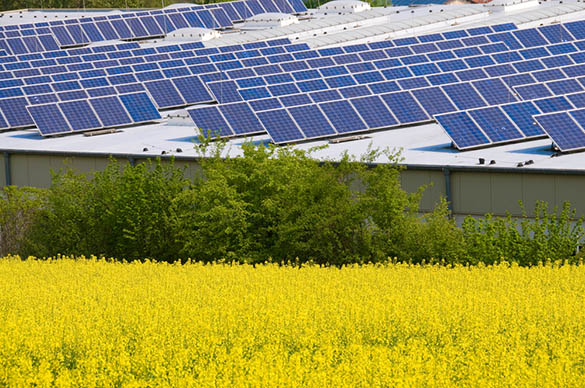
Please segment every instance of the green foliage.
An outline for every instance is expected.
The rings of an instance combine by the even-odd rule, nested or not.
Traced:
[[[522,265],[530,265],[550,260],[567,259],[574,257],[577,248],[585,235],[582,218],[575,221],[576,212],[567,201],[560,210],[555,207],[550,213],[546,202],[536,202],[534,218],[529,218],[524,210],[522,218],[518,221],[509,216],[505,217],[494,217],[489,214],[482,218],[467,217],[462,225],[466,246],[467,259],[473,263],[479,262],[492,263],[504,260],[516,262]]]
[[[29,248],[37,255],[46,256],[61,254],[94,254],[112,257],[132,259],[154,257],[161,260],[176,258],[179,250],[172,234],[169,213],[172,200],[188,186],[188,181],[184,177],[183,170],[175,167],[172,162],[163,164],[161,161],[141,163],[135,166],[123,165],[113,160],[103,172],[97,172],[90,177],[69,170],[64,173],[55,174],[48,195],[46,208],[39,215],[33,232],[35,245]]]
[[[241,155],[234,157],[223,142],[201,139],[197,174],[193,180],[185,178],[184,170],[175,166],[173,162],[149,161],[133,166],[112,161],[104,171],[88,176],[69,170],[55,174],[49,190],[6,188],[0,193],[0,254],[13,253],[38,256],[71,255],[95,255],[129,259],[154,258],[167,261],[189,258],[206,261],[224,260],[256,263],[272,260],[278,262],[309,262],[334,265],[395,260],[416,262],[469,263],[492,263],[504,260],[529,265],[549,260],[567,259],[576,260],[575,251],[585,235],[582,218],[575,221],[575,211],[567,204],[550,212],[544,203],[537,203],[534,218],[493,217],[489,214],[482,218],[467,217],[460,229],[451,217],[447,202],[443,199],[431,213],[421,216],[418,206],[425,187],[409,194],[401,188],[400,153],[387,150],[369,149],[360,159],[343,153],[338,160],[319,160],[314,157],[319,148],[304,150],[298,148],[243,144]],[[373,164],[385,158],[385,163]]]
[[[34,223],[35,216],[43,206],[46,192],[44,190],[32,188],[20,188],[13,186],[7,186],[0,189],[0,258],[11,253],[18,253],[22,252],[26,240]]]

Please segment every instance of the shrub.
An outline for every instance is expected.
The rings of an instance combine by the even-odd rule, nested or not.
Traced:
[[[188,186],[188,180],[184,177],[183,170],[174,166],[173,162],[164,164],[159,160],[142,163],[135,166],[123,165],[113,159],[103,172],[97,172],[90,177],[69,170],[54,175],[52,185],[48,193],[47,204],[37,219],[34,231],[34,245],[31,249],[36,255],[49,256],[59,254],[94,254],[120,258],[132,259],[155,257],[159,260],[175,260],[178,256],[179,248],[172,234],[169,213],[172,200]]]
[[[20,188],[13,186],[6,186],[0,189],[0,257],[13,253],[20,253],[24,248],[25,242],[33,226],[36,215],[43,207],[46,191],[41,189],[29,188]]]
[[[565,202],[560,210],[556,208],[549,212],[548,204],[538,201],[535,206],[535,218],[529,218],[524,210],[521,220],[514,220],[509,214],[505,217],[494,217],[489,214],[482,218],[467,217],[462,226],[465,238],[467,259],[473,263],[480,261],[486,263],[493,263],[503,260],[516,262],[522,265],[529,265],[550,260],[567,259],[574,258],[577,248],[585,235],[582,218],[575,221],[576,210],[571,208],[569,203]]]

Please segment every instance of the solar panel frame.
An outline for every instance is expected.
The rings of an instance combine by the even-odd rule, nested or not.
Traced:
[[[183,106],[187,104],[171,80],[166,79],[164,80],[159,80],[144,82],[144,85],[158,108],[163,109]]]
[[[489,139],[494,144],[516,141],[524,139],[524,135],[523,134],[500,108],[499,106],[491,106],[491,107],[475,109],[467,112],[472,119]]]
[[[370,129],[369,128],[358,113],[348,100],[341,100],[319,103],[318,106],[325,115],[335,130],[335,131],[341,134],[362,132]]]
[[[188,109],[187,112],[202,135],[206,137],[210,136],[224,138],[229,137],[233,137],[235,134],[231,127],[217,106],[205,106],[194,109]]]
[[[538,138],[544,136],[545,134],[538,124],[534,120],[533,116],[541,113],[533,103],[529,101],[524,101],[524,102],[502,105],[500,107],[514,123],[519,130],[524,134],[525,138]]]
[[[459,111],[442,115],[438,115],[434,117],[452,141],[453,145],[460,151],[468,150],[489,145],[491,144],[489,139],[465,111]]]
[[[239,103],[222,104],[218,106],[219,110],[233,131],[236,136],[259,134],[265,132],[265,128],[258,119],[256,115],[247,102],[237,102]]]
[[[488,105],[481,95],[475,89],[470,82],[464,82],[466,83],[450,84],[441,86],[442,89],[459,110],[465,110],[483,107]]]
[[[425,110],[429,117],[433,117],[434,115],[457,111],[457,108],[440,87],[430,87],[411,91],[411,93],[420,105]]]
[[[262,111],[256,113],[257,117],[265,128],[275,144],[281,144],[301,141],[305,139],[303,134],[298,126],[286,109],[276,109],[272,110]]]
[[[331,136],[337,134],[337,132],[321,110],[318,105],[304,105],[287,108],[288,113],[293,119],[305,137],[305,139],[314,139]]]
[[[8,124],[10,129],[23,128],[33,126],[34,122],[25,107],[29,104],[26,98],[18,96],[18,97],[0,99],[0,112],[2,112]]]
[[[396,119],[402,124],[407,124],[430,121],[430,118],[414,97],[410,91],[403,91],[401,92],[397,92],[382,94],[381,97]]]
[[[146,92],[138,92],[140,93],[124,94],[119,96],[120,100],[130,115],[134,123],[142,123],[149,122],[161,119],[161,117],[156,107]]]
[[[89,104],[88,100],[78,100],[59,103],[59,108],[65,117],[73,132],[85,131],[99,129],[103,128],[103,125]]]
[[[535,119],[553,142],[558,149],[562,152],[576,151],[585,148],[585,133],[582,128],[568,112],[557,112],[548,114],[534,116]]]
[[[517,102],[518,100],[512,92],[500,78],[491,78],[491,79],[472,81],[471,83],[477,92],[478,91],[485,101],[490,105],[499,105],[507,103]]]
[[[93,98],[88,100],[92,108],[105,128],[115,127],[129,125],[133,123],[132,119],[120,100],[118,96],[105,96],[107,97]]]
[[[32,105],[27,107],[28,112],[33,120],[34,124],[38,129],[40,133],[43,137],[69,133],[72,133],[73,131],[57,104],[45,104],[43,105]]]

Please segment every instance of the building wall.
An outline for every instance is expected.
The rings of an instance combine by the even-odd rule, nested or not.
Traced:
[[[562,206],[563,202],[568,201],[576,208],[579,216],[585,215],[585,171],[582,175],[545,172],[532,172],[528,170],[504,172],[480,171],[468,168],[464,169],[450,168],[446,175],[445,169],[438,167],[419,167],[409,167],[401,173],[401,181],[404,189],[410,192],[414,192],[423,185],[427,186],[421,201],[420,210],[426,212],[432,210],[441,197],[450,197],[453,212],[456,216],[492,214],[505,215],[507,210],[514,216],[521,216],[521,208],[518,202],[522,200],[529,215],[533,215],[534,205],[537,200],[547,201],[551,206]],[[11,183],[20,186],[49,187],[51,182],[51,171],[71,167],[80,172],[90,172],[104,169],[108,163],[108,156],[29,154],[10,154],[10,167]],[[176,159],[175,165],[186,168],[185,172],[188,177],[193,177],[198,169],[196,160],[184,159]],[[6,185],[5,163],[5,154],[0,154],[0,186]],[[144,159],[134,159],[128,156],[118,156],[116,159],[127,162],[140,163]],[[449,182],[450,192],[446,189]]]

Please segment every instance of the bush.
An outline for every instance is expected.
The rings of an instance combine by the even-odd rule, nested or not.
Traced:
[[[113,159],[103,172],[97,172],[90,177],[69,170],[54,175],[52,185],[48,193],[46,208],[38,215],[33,233],[35,244],[30,246],[31,251],[37,256],[52,256],[58,254],[81,254],[133,259],[152,257],[162,260],[176,259],[180,250],[171,232],[172,228],[169,211],[174,198],[189,186],[188,180],[184,177],[183,170],[175,167],[173,162],[164,164],[160,161],[141,163],[135,166],[123,165]]]
[[[308,262],[335,265],[393,260],[420,262],[437,261],[447,263],[492,263],[503,260],[529,265],[540,261],[572,258],[584,235],[583,218],[572,224],[576,212],[566,203],[559,213],[556,208],[551,213],[543,202],[537,205],[535,220],[524,216],[519,222],[509,217],[467,218],[459,229],[450,215],[447,202],[443,199],[431,213],[421,216],[418,207],[425,186],[414,193],[407,193],[400,187],[400,154],[389,150],[370,149],[359,159],[346,153],[337,160],[318,161],[313,155],[318,148],[305,151],[296,148],[243,144],[241,156],[231,157],[224,144],[203,139],[197,147],[200,155],[198,175],[191,181],[184,177],[184,170],[158,160],[131,166],[112,161],[104,171],[88,176],[68,170],[54,175],[51,189],[44,191],[7,188],[0,199],[0,254],[17,253],[44,257],[58,255],[98,255],[130,260],[149,258],[166,261],[189,258],[206,261],[224,260],[256,263],[272,260],[278,262]],[[383,164],[372,164],[383,157],[388,161]]]
[[[485,263],[492,263],[504,260],[517,262],[521,265],[530,265],[551,260],[575,258],[576,250],[585,235],[583,224],[584,219],[580,218],[574,223],[576,212],[567,201],[560,210],[555,207],[550,213],[546,202],[537,202],[535,206],[535,215],[534,219],[528,218],[524,209],[522,218],[518,220],[513,219],[509,213],[507,217],[494,217],[489,214],[482,218],[467,217],[462,225],[466,246],[466,252],[468,260],[473,263],[481,261]]]
[[[18,188],[14,186],[6,186],[0,189],[0,258],[11,253],[21,253],[25,248],[26,241],[34,224],[35,217],[43,206],[46,190],[31,188]]]

